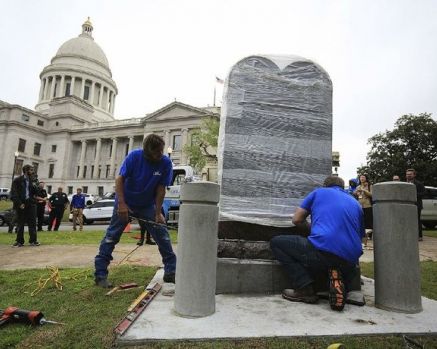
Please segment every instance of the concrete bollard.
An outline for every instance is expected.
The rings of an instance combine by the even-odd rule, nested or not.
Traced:
[[[215,310],[217,255],[218,215],[219,209],[217,205],[219,198],[220,186],[210,182],[196,182],[183,184],[181,188],[181,202],[179,220],[176,277],[174,304],[176,313],[185,317],[203,317],[213,314]]]
[[[414,185],[400,182],[385,182],[373,185],[374,251],[375,289],[375,306],[386,310],[405,313],[417,313],[422,311],[420,280],[420,271],[418,241],[417,209],[415,204],[416,200],[416,189]]]

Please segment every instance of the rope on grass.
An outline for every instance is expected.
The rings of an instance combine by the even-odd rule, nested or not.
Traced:
[[[131,255],[141,246],[138,245],[124,257],[116,264],[114,265],[116,266],[120,266],[122,263],[123,262]]]

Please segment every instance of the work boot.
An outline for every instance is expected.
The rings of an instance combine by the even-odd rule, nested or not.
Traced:
[[[114,285],[109,281],[108,282],[107,278],[96,278],[95,281],[96,286],[98,286],[104,288],[110,288]]]
[[[317,303],[318,299],[317,295],[314,291],[312,286],[311,284],[302,288],[294,290],[292,289],[284,289],[282,293],[282,297],[290,301],[298,302],[311,303],[309,304]]]
[[[174,285],[175,281],[175,273],[164,273],[163,281],[167,283],[173,283]]]
[[[346,295],[345,286],[342,279],[341,272],[337,269],[329,269],[329,301],[331,309],[338,311],[342,311],[344,307],[346,299]]]
[[[20,242],[16,242],[11,246],[14,247],[23,247],[23,244],[19,243]]]
[[[144,239],[140,239],[137,243],[138,246],[142,246],[144,243]]]

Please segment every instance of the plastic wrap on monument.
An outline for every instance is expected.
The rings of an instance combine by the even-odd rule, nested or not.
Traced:
[[[218,148],[218,179],[221,186],[220,207],[220,221],[230,220],[278,227],[291,226],[292,214],[306,195],[316,187],[321,185],[326,176],[330,175],[332,170],[332,84],[328,74],[320,66],[309,60],[298,56],[250,56],[237,63],[231,70],[225,82]]]

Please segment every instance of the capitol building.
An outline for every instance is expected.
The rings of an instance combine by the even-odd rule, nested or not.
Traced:
[[[77,187],[82,187],[84,192],[100,195],[114,190],[114,179],[123,160],[130,150],[141,147],[144,137],[151,133],[160,134],[164,139],[174,165],[187,165],[189,160],[182,150],[185,144],[190,144],[193,132],[199,129],[202,119],[206,117],[219,117],[220,109],[216,107],[199,108],[175,101],[144,117],[118,120],[114,116],[115,107],[118,90],[112,75],[106,55],[93,38],[93,26],[88,19],[82,26],[82,33],[77,37],[69,40],[62,44],[49,64],[42,71],[40,75],[41,83],[37,106],[32,110],[0,100],[0,187],[10,188],[13,175],[20,175],[24,164],[33,164],[38,174],[39,179],[45,182],[49,193],[56,191],[60,185],[66,193],[73,193]],[[202,171],[203,178],[214,181],[217,175],[217,164],[209,163]]]

